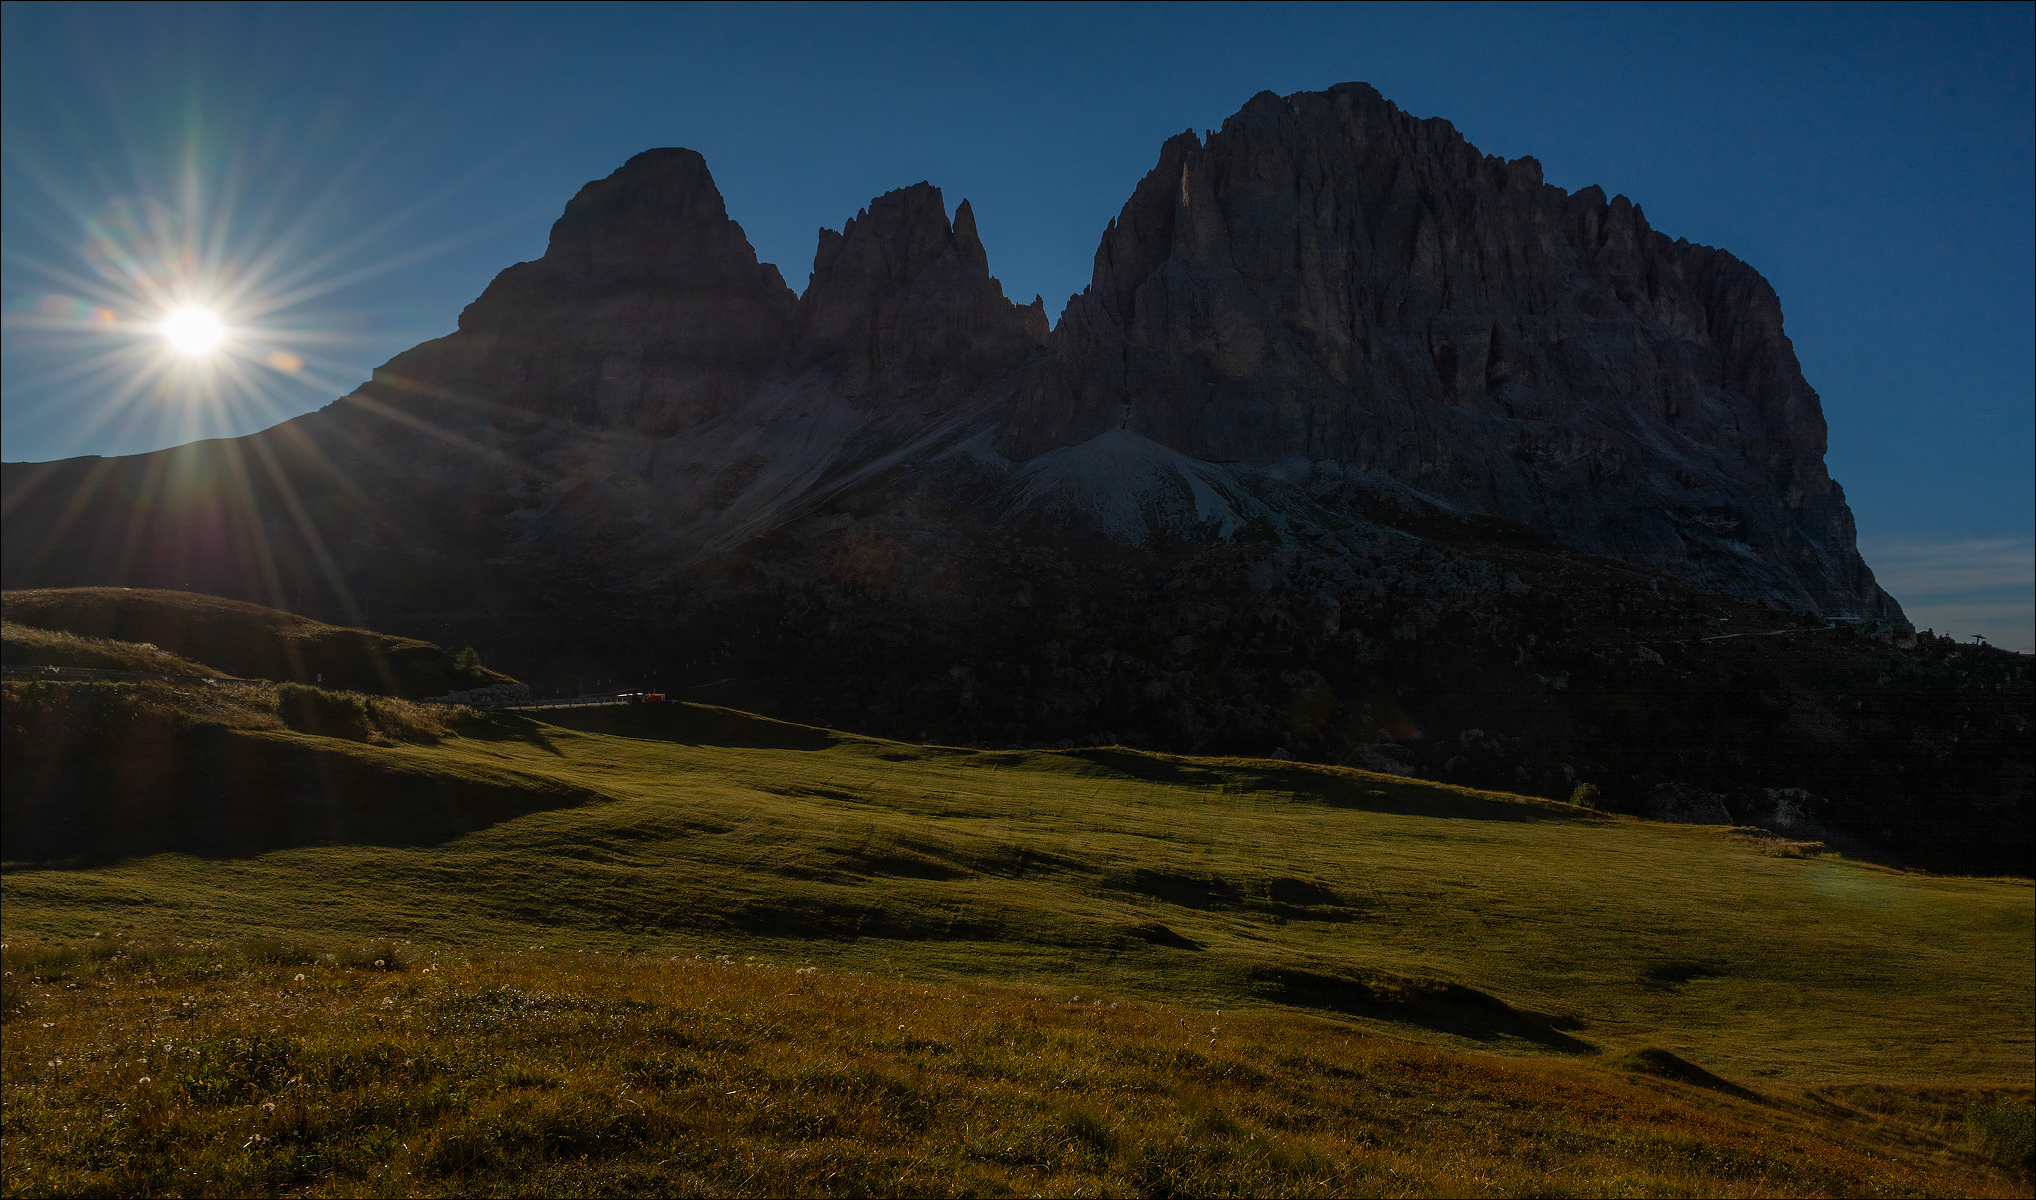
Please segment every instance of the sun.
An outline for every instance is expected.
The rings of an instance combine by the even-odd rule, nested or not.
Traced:
[[[225,329],[218,317],[203,307],[186,305],[169,313],[159,326],[160,332],[173,348],[181,353],[194,357],[208,355],[224,341]]]

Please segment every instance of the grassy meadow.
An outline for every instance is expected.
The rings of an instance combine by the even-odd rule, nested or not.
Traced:
[[[1736,1086],[1668,1055],[1514,1057],[1459,1052],[1416,1038],[1370,1035],[1345,1023],[1261,1009],[1224,1012],[1037,988],[913,984],[750,957],[631,957],[552,951],[475,955],[390,946],[139,944],[100,938],[75,951],[8,949],[9,970],[43,982],[10,994],[4,1058],[6,1191],[12,1195],[1143,1195],[2027,1195],[2027,1175],[1987,1136],[1994,1123],[2026,1141],[2027,1088],[1905,1083]]]
[[[691,705],[499,714],[325,736],[251,705],[172,732],[179,804],[231,814],[233,829],[202,845],[143,828],[115,852],[8,861],[0,885],[7,964],[4,1139],[9,1193],[707,1192],[1169,1194],[2029,1194],[2018,1145],[2036,1067],[2036,894],[2027,882],[1896,873],[1739,830],[1643,823],[1568,805],[1349,770],[1258,760],[1189,759],[1117,749],[998,752],[892,743]],[[33,755],[8,768],[11,806],[37,786]],[[113,825],[107,792],[80,785],[65,794]],[[20,689],[116,685],[8,685],[12,713],[49,710]]]

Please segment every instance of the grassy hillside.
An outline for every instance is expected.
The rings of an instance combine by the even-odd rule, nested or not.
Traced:
[[[484,715],[300,688],[40,683],[1,684],[5,718],[4,1150],[7,1194],[243,1193],[1038,1192],[1053,1194],[2023,1194],[2036,1034],[2036,893],[2027,882],[1900,874],[1726,828],[1657,825],[1551,802],[1331,767],[1098,750],[985,752],[887,742],[692,705]],[[21,848],[67,839],[73,858],[34,861]]]
[[[218,677],[222,672],[149,644],[81,636],[60,631],[0,622],[0,661],[9,666],[68,667],[191,676]]]
[[[34,948],[9,935],[0,1141],[7,1195],[621,1195],[2026,1195],[2027,1080],[2018,1087],[1763,1082],[1736,1087],[1666,1053],[1525,1058],[1451,1051],[1299,1014],[1200,1010],[1043,988],[911,984],[751,957],[614,957],[571,952],[437,953],[408,946],[140,943],[106,937]]]
[[[75,588],[0,592],[0,611],[9,623],[96,639],[151,644],[166,652],[237,676],[319,685],[326,688],[416,699],[508,679],[490,670],[467,676],[456,670],[451,657],[431,642],[330,625],[259,605],[196,593],[151,589]]]
[[[387,746],[401,741],[430,743],[449,733],[445,723],[471,710],[287,684],[76,683],[13,680],[0,685],[0,730],[4,730],[4,765],[0,765],[0,811],[9,859],[105,861],[168,849],[210,855],[239,853],[292,841],[414,840],[459,824],[463,804],[480,803],[492,817],[528,803],[543,787],[488,788],[434,772],[388,772],[369,759],[358,763],[319,751],[335,741]],[[261,739],[260,733],[313,735]]]
[[[1282,1008],[1508,1052],[1585,1054],[1657,1045],[1730,1078],[2026,1080],[2032,1065],[2032,889],[2025,883],[1895,874],[1712,828],[1652,825],[1568,806],[1355,771],[1248,760],[1192,760],[1119,750],[989,753],[883,742],[690,705],[474,719],[453,735],[376,744],[268,726],[191,723],[158,753],[205,767],[183,791],[114,793],[120,807],[84,816],[120,833],[124,858],[83,869],[12,863],[3,879],[9,935],[384,936],[446,944],[555,946],[600,951],[772,953],[826,966],[948,981],[1015,980],[1216,1007]],[[10,855],[35,794],[23,776],[9,778]],[[162,852],[209,820],[208,858]],[[10,766],[30,724],[10,719]],[[17,713],[30,711],[25,685],[9,685]],[[152,804],[179,814],[151,824]]]

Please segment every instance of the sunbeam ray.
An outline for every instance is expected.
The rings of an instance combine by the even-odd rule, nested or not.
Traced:
[[[188,439],[246,434],[302,413],[314,397],[345,395],[359,382],[359,351],[396,340],[355,328],[359,318],[328,308],[335,296],[528,222],[547,206],[528,205],[392,249],[392,236],[426,218],[557,130],[533,132],[357,221],[347,210],[407,127],[442,104],[436,84],[414,80],[388,126],[334,163],[320,163],[315,187],[276,186],[277,175],[298,171],[303,131],[288,114],[259,115],[259,106],[235,108],[189,84],[159,128],[130,121],[123,78],[88,59],[85,72],[111,101],[116,153],[84,177],[59,171],[33,143],[2,148],[13,176],[43,200],[21,211],[43,247],[70,245],[78,256],[5,247],[12,296],[2,319],[9,334],[33,338],[35,355],[9,364],[9,404],[73,402],[58,440],[61,453],[118,444],[172,445]],[[433,439],[457,437],[424,424]]]

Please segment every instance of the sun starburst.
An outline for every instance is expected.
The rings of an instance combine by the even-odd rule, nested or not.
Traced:
[[[183,305],[171,311],[161,322],[160,329],[163,336],[175,350],[190,356],[201,357],[210,354],[219,348],[226,337],[226,329],[218,317],[206,308],[195,305]]]
[[[108,197],[103,174],[85,183],[10,146],[8,157],[43,193],[28,219],[42,227],[33,252],[11,242],[5,327],[10,358],[6,400],[11,415],[34,411],[49,446],[37,458],[184,447],[142,462],[105,456],[75,477],[54,460],[22,474],[5,499],[8,509],[33,502],[46,486],[71,488],[63,503],[82,512],[106,491],[128,490],[139,511],[165,514],[162,536],[180,537],[202,513],[197,559],[238,538],[255,548],[258,599],[280,607],[312,586],[351,624],[366,619],[358,565],[333,548],[301,497],[309,490],[339,491],[370,524],[379,517],[352,477],[351,427],[292,422],[309,409],[356,390],[362,350],[389,340],[371,332],[372,316],[335,306],[350,287],[494,230],[479,223],[450,238],[379,254],[374,249],[424,206],[378,215],[372,226],[348,228],[346,176],[366,165],[357,162],[326,181],[278,191],[275,172],[257,169],[266,134],[207,125],[194,116],[180,148],[137,149],[125,194]],[[27,558],[58,553],[66,525],[60,524]],[[426,436],[458,438],[425,420],[395,413]],[[151,535],[123,526],[131,554]],[[302,552],[280,555],[278,538],[293,538]]]

